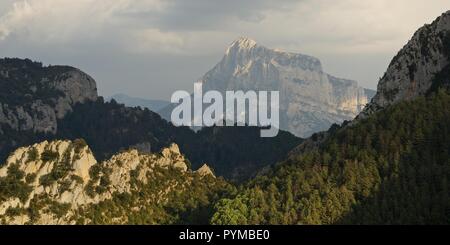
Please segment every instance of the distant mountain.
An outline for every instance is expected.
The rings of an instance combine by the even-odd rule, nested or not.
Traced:
[[[420,28],[404,48],[395,56],[385,75],[379,82],[377,94],[368,107],[352,122],[333,126],[326,133],[316,134],[307,140],[291,153],[286,161],[281,162],[247,183],[236,197],[220,200],[216,206],[216,211],[211,220],[213,224],[383,224],[391,225],[408,224],[450,224],[450,214],[450,117],[450,10],[431,24]]]
[[[353,125],[375,113],[397,103],[407,101],[414,100],[421,96],[425,96],[435,92],[441,88],[450,88],[450,82],[450,11],[447,11],[430,24],[426,24],[415,32],[411,39],[404,46],[394,57],[391,61],[385,73],[378,83],[378,88],[375,95],[360,114],[350,123],[345,125]],[[291,152],[294,155],[316,148],[326,141],[327,137],[340,126],[335,125],[327,132],[323,132],[312,137],[306,140]]]
[[[269,49],[248,38],[239,38],[230,45],[221,61],[211,70],[206,73],[200,80],[203,84],[203,91],[217,90],[223,93],[228,90],[280,91],[280,128],[303,138],[311,136],[313,133],[326,130],[334,123],[341,123],[345,120],[351,120],[360,112],[373,96],[375,92],[358,86],[357,82],[332,76],[323,71],[321,63],[318,59],[310,56]],[[173,106],[169,106],[160,112],[163,117],[169,120]]]
[[[108,98],[107,99],[108,102],[113,98],[116,102],[124,104],[129,107],[135,107],[139,106],[143,108],[147,108],[153,112],[157,112],[163,108],[170,104],[170,102],[161,100],[153,100],[134,97],[129,96],[125,94],[119,93],[121,94],[116,94]]]
[[[303,141],[287,132],[280,132],[278,136],[273,138],[261,138],[257,127],[220,127],[206,128],[199,132],[183,127],[176,127],[148,109],[128,107],[115,101],[105,102],[102,97],[98,97],[95,80],[74,67],[58,66],[45,67],[40,63],[18,59],[0,59],[0,165],[10,153],[19,147],[30,145],[46,140],[75,139],[82,138],[86,140],[98,160],[103,161],[120,151],[132,148],[144,152],[157,152],[173,143],[177,143],[182,151],[191,162],[194,168],[199,168],[205,163],[212,167],[217,175],[236,180],[244,180],[254,175],[261,169],[282,159],[294,147]]]
[[[359,117],[341,125],[334,124],[328,131],[314,135],[305,142],[284,130],[275,138],[259,138],[259,127],[211,127],[195,132],[185,127],[175,127],[148,109],[132,108],[96,96],[95,82],[82,72],[70,67],[46,67],[28,60],[8,59],[0,60],[0,163],[0,224],[202,224],[207,223],[223,225],[270,224],[449,224],[450,216],[450,10],[431,24],[419,29],[410,42],[395,57],[378,87],[377,95]],[[235,180],[243,180],[254,177],[238,185],[225,181],[220,175]],[[253,42],[246,40],[243,47],[254,47]],[[325,75],[330,83],[338,83],[331,76]],[[292,147],[300,144],[301,150],[291,151]]]

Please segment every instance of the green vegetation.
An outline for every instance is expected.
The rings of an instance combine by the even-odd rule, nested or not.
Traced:
[[[88,146],[85,140],[83,139],[75,139],[73,142],[74,150],[75,148],[75,153],[81,153],[81,150]]]
[[[286,132],[280,132],[276,138],[260,138],[260,128],[252,127],[211,127],[195,132],[187,127],[176,127],[163,119],[157,114],[147,109],[135,108],[128,108],[114,101],[106,104],[101,96],[97,100],[75,105],[69,113],[62,119],[58,120],[56,134],[37,133],[32,130],[25,131],[14,129],[7,125],[0,123],[0,131],[2,135],[0,139],[0,164],[4,162],[9,154],[20,146],[26,146],[46,140],[63,139],[74,140],[75,153],[79,153],[83,148],[88,143],[98,161],[104,161],[121,150],[132,148],[140,144],[150,145],[154,153],[175,142],[180,146],[180,150],[192,161],[192,168],[196,169],[206,162],[210,164],[217,174],[230,180],[243,181],[251,177],[257,171],[280,160],[294,147],[299,144],[302,140]],[[8,72],[7,76],[0,75],[0,103],[11,107],[22,106],[25,111],[30,111],[32,103],[38,100],[51,106],[57,97],[62,96],[62,92],[51,88],[52,82],[65,78],[65,73],[75,68],[57,66],[43,67],[41,63],[17,59],[0,59],[0,71]],[[40,157],[45,161],[51,161],[57,157],[47,152]],[[32,155],[30,159],[39,159],[38,155]]]
[[[74,181],[78,184],[83,184],[83,180],[80,176],[76,175],[71,175],[70,177],[72,181]]]
[[[22,208],[18,207],[10,207],[5,211],[5,215],[11,217],[19,216],[26,213],[26,210]]]
[[[422,97],[410,102],[403,102],[388,108],[354,125],[336,130],[321,147],[299,154],[276,166],[269,174],[258,177],[252,181],[234,198],[221,200],[216,206],[211,222],[217,224],[347,224],[448,224],[450,217],[450,192],[448,184],[450,180],[450,112],[450,94],[442,90],[427,98]]]
[[[61,218],[67,214],[71,206],[69,203],[59,203],[55,201],[51,201],[48,206],[49,211],[55,215],[56,215],[57,218]]]
[[[0,102],[14,106],[15,105],[26,105],[32,100],[31,93],[35,99],[39,99],[46,103],[53,103],[51,99],[62,95],[62,92],[52,88],[48,83],[44,82],[46,79],[51,80],[58,80],[62,74],[75,68],[60,66],[52,66],[46,67],[42,66],[42,63],[32,61],[28,59],[15,59],[5,58],[0,60],[0,71],[7,71],[7,76],[0,76]]]
[[[218,225],[244,225],[248,224],[247,218],[249,215],[249,210],[246,204],[247,200],[242,200],[241,195],[233,200],[229,199],[223,199],[218,202],[215,206],[216,212],[212,218],[211,223]]]
[[[59,154],[60,153],[49,150],[45,150],[41,155],[41,160],[44,162],[50,162],[55,161],[59,159]]]
[[[444,67],[443,67],[441,71],[435,74],[432,85],[428,92],[428,94],[434,93],[438,91],[440,89],[450,89],[450,64],[448,64]],[[447,56],[448,60],[450,60],[450,32],[447,32],[441,36],[442,42],[442,49],[443,53]]]
[[[100,176],[99,175],[102,169],[101,165],[100,164],[96,164],[92,166],[89,170],[89,174],[91,179],[96,180],[98,180]]]
[[[138,174],[140,170],[132,171],[132,189],[130,193],[115,193],[112,199],[103,201],[96,205],[89,206],[88,208],[80,208],[77,212],[76,217],[83,217],[76,221],[83,225],[86,221],[91,224],[112,224],[116,223],[139,224],[207,224],[209,219],[212,214],[214,203],[222,197],[226,196],[231,192],[235,191],[233,187],[225,182],[223,179],[207,178],[200,179],[197,175],[182,172],[177,169],[166,169],[157,167],[152,173],[148,172],[149,183],[145,184],[137,179]]]
[[[135,224],[389,224],[448,224],[450,220],[449,184],[450,172],[450,94],[445,90],[450,85],[450,64],[436,75],[427,97],[420,97],[413,101],[399,103],[356,123],[330,129],[324,143],[295,154],[241,186],[237,187],[220,178],[205,177],[172,169],[157,168],[147,174],[148,184],[138,180],[141,168],[131,171],[131,192],[114,193],[112,199],[81,207],[74,214],[77,223],[104,224],[122,223]],[[1,163],[14,148],[47,139],[64,138],[72,139],[85,138],[91,146],[98,160],[102,160],[121,150],[143,142],[150,144],[155,151],[173,142],[177,142],[188,159],[185,163],[197,168],[204,162],[212,163],[217,174],[232,180],[242,181],[266,166],[279,161],[302,140],[282,131],[277,138],[259,138],[259,128],[210,127],[194,132],[187,128],[176,128],[151,111],[126,107],[115,102],[105,103],[101,98],[97,101],[79,104],[63,119],[58,121],[58,133],[54,135],[39,134],[29,131],[17,131],[1,123],[0,154]],[[43,79],[58,79],[63,77],[62,73],[71,69],[66,67],[45,67],[29,60],[5,59],[0,61],[0,71],[9,70],[9,74],[0,78],[0,102],[10,105],[23,105],[26,111],[30,101],[38,98],[49,104],[60,92],[48,88]],[[51,172],[38,179],[42,185],[48,186],[58,182],[61,193],[68,191],[73,181],[82,185],[83,179],[70,173],[72,164],[71,151],[76,151],[76,159],[88,143],[82,139],[78,139],[62,156],[48,149],[41,154],[34,148],[30,150],[27,162],[39,159],[54,166]],[[26,203],[31,191],[31,185],[36,179],[36,174],[25,174],[17,164],[11,164],[6,177],[0,177],[0,203],[15,197]],[[71,204],[57,203],[45,194],[34,196],[27,209],[16,207],[7,209],[6,216],[29,215],[31,224],[37,221],[42,211],[51,213],[60,218],[66,216]],[[90,197],[106,192],[111,184],[110,170],[97,163],[89,171],[91,179],[84,189]],[[450,57],[450,34],[446,33],[441,37],[443,53]],[[435,49],[424,45],[421,51],[425,56]],[[408,66],[411,76],[417,69],[417,63]],[[399,90],[385,91],[387,97],[394,97]],[[429,40],[424,36],[421,41],[426,44]],[[4,224],[5,217],[0,217]]]
[[[35,195],[33,199],[30,200],[30,206],[22,213],[28,215],[30,219],[29,224],[33,224],[38,221],[41,216],[40,212],[45,213],[50,213],[54,214],[56,218],[61,218],[65,216],[68,212],[72,204],[66,203],[61,203],[51,200],[47,194],[41,194],[39,195]]]
[[[63,180],[69,173],[72,169],[72,165],[70,156],[73,148],[69,147],[64,153],[60,162],[59,160],[59,153],[48,150],[43,152],[41,157],[44,162],[48,162],[50,161],[55,163],[50,173],[47,174],[40,177],[39,182],[44,186],[49,186],[59,180]]]
[[[110,177],[110,175],[112,170],[99,164],[96,164],[91,167],[89,171],[90,177],[90,179],[87,185],[86,184],[85,190],[88,195],[88,196],[93,197],[97,194],[102,194],[107,191],[108,186],[111,184]]]
[[[35,148],[31,148],[31,149],[28,154],[29,154],[28,156],[28,160],[29,162],[33,161],[37,161],[40,157],[38,150]]]
[[[18,164],[13,164],[9,166],[6,177],[0,177],[0,202],[5,201],[11,198],[18,197],[23,203],[27,200],[30,193],[32,189],[29,185],[22,181],[24,180],[25,174],[24,172],[20,170]]]
[[[26,174],[25,180],[27,184],[30,184],[34,182],[37,176],[36,173],[31,173],[27,175]]]
[[[137,108],[129,108],[114,102],[106,103],[101,98],[95,102],[88,102],[76,105],[71,113],[58,123],[58,133],[56,137],[72,139],[82,138],[86,140],[98,161],[104,160],[120,151],[144,142],[149,143],[154,153],[174,142],[178,144],[182,153],[190,160],[193,169],[197,169],[205,162],[210,163],[217,174],[229,179],[240,181],[248,179],[254,173],[264,167],[280,160],[294,147],[303,141],[289,133],[280,131],[279,135],[274,138],[260,138],[260,128],[254,127],[218,127],[204,128],[197,133],[185,127],[176,127],[162,119],[159,115],[150,111]],[[104,127],[105,123],[109,127]]]
[[[95,182],[91,179],[91,181],[90,179],[87,185],[86,185],[84,190],[89,197],[94,198],[96,194]]]
[[[72,183],[72,180],[70,179],[63,179],[65,180],[60,180],[59,183],[59,187],[58,192],[61,194],[67,191],[69,191]]]
[[[411,101],[398,103],[353,124],[330,129],[324,142],[318,146],[293,155],[252,180],[238,187],[228,183],[221,178],[203,177],[191,172],[186,173],[174,168],[155,167],[152,171],[145,172],[148,182],[139,181],[143,169],[139,167],[130,172],[131,191],[124,193],[114,193],[112,198],[94,205],[82,206],[74,211],[75,222],[82,224],[284,224],[447,224],[450,219],[449,185],[450,169],[450,94],[441,88],[437,93]],[[30,190],[28,184],[37,177],[23,174],[16,163],[8,168],[8,176],[0,179],[0,196],[4,200],[13,196],[21,196],[21,200],[26,200]],[[11,208],[6,215],[28,214],[33,224],[39,217],[39,211],[51,213],[60,218],[65,217],[71,205],[54,202],[46,194],[33,197],[27,210]],[[65,152],[60,162],[54,162],[55,170],[40,179],[42,184],[58,181],[61,193],[68,190],[72,182],[82,183],[82,178],[73,175],[68,176],[69,159]],[[110,186],[111,169],[99,164],[92,166],[89,173],[91,178],[85,189],[86,193],[93,197],[106,191]]]

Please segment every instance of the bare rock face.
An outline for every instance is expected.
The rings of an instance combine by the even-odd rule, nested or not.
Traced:
[[[60,91],[62,91],[65,96],[58,98],[55,111],[58,118],[63,118],[67,112],[71,110],[71,106],[77,103],[83,103],[87,101],[94,101],[98,98],[97,92],[96,83],[93,78],[78,69],[74,69],[62,75],[65,78],[58,81],[54,81],[53,84],[54,88]]]
[[[363,118],[372,113],[387,106],[401,101],[414,99],[418,96],[426,94],[436,83],[443,82],[442,79],[436,79],[437,74],[449,69],[450,45],[450,10],[439,17],[431,24],[425,25],[416,32],[411,39],[399,52],[392,60],[384,76],[379,82],[376,95],[366,109],[361,113],[360,117]],[[449,80],[448,76],[444,79]]]
[[[248,38],[240,38],[231,44],[220,62],[200,79],[203,84],[204,91],[217,90],[223,93],[228,90],[280,91],[280,126],[282,130],[286,130],[300,137],[308,137],[316,132],[326,130],[334,123],[340,123],[344,121],[353,119],[364,107],[372,97],[374,92],[361,87],[354,81],[334,77],[324,72],[320,61],[316,58],[310,56],[269,49]]]
[[[158,162],[159,165],[164,167],[172,165],[174,167],[179,169],[183,171],[187,171],[187,167],[185,159],[183,155],[181,155],[178,145],[173,143],[169,147],[162,150],[162,154],[163,158],[159,159]]]
[[[61,91],[66,95],[66,99],[72,104],[78,103],[82,103],[88,100],[92,101],[97,99],[97,93],[96,82],[90,76],[83,72],[77,69],[73,69],[61,75],[66,78],[53,82],[55,88]]]
[[[450,88],[450,11],[448,11],[437,18],[433,23],[425,25],[421,28],[417,30],[411,39],[397,54],[391,62],[386,72],[378,84],[378,88],[376,94],[371,101],[356,118],[345,126],[350,126],[359,122],[359,120],[366,118],[372,114],[398,102],[411,100],[440,88]],[[308,139],[291,151],[289,155],[295,157],[303,152],[312,150],[320,146],[336,128],[330,128],[329,132],[323,132]]]
[[[14,130],[19,131],[24,131],[31,130],[37,133],[48,133],[55,134],[57,131],[57,119],[63,118],[67,112],[71,111],[73,106],[78,103],[97,100],[97,90],[95,81],[88,75],[75,68],[62,66],[53,66],[45,67],[38,63],[29,60],[13,59],[0,59],[0,135],[3,131],[2,128],[9,127]]]
[[[197,173],[202,176],[210,176],[215,178],[215,176],[213,172],[210,167],[206,164],[203,164],[202,167],[200,167],[197,171],[196,169],[196,173]]]
[[[136,182],[146,184],[152,181],[151,175],[159,169],[171,169],[182,174],[189,171],[184,157],[179,151],[178,146],[174,144],[157,154],[143,154],[135,150],[131,150],[117,154],[105,162],[98,163],[89,148],[82,139],[75,141],[62,141],[44,142],[30,146],[20,148],[13,152],[0,170],[0,182],[13,183],[14,190],[4,190],[2,195],[7,193],[0,202],[0,220],[7,224],[74,224],[78,216],[77,212],[84,208],[112,198],[115,194],[137,191]],[[165,189],[157,190],[159,194],[159,200],[164,201],[166,196],[178,188],[176,183],[168,184]]]

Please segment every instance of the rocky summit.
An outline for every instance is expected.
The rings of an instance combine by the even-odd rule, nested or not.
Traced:
[[[419,96],[424,95],[443,85],[448,86],[450,77],[450,11],[447,11],[430,24],[425,25],[416,32],[411,39],[398,53],[391,62],[386,72],[378,84],[377,93],[371,102],[361,114],[362,118],[374,112],[393,104],[403,101],[408,101],[414,99]]]
[[[204,91],[215,90],[222,92],[230,90],[280,91],[280,128],[301,137],[308,137],[316,132],[326,130],[334,123],[341,123],[345,120],[351,120],[359,113],[370,100],[375,92],[358,86],[357,82],[332,76],[323,71],[320,60],[310,56],[270,49],[260,45],[254,40],[243,37],[235,41],[230,45],[221,61],[211,70],[204,75],[200,80],[203,84]]]
[[[67,141],[47,141],[30,146],[20,148],[13,152],[0,170],[0,219],[2,223],[11,224],[72,224],[103,223],[89,214],[94,206],[117,201],[120,211],[110,217],[107,223],[137,223],[132,221],[129,214],[152,205],[163,206],[175,192],[182,192],[196,180],[195,186],[203,182],[216,182],[215,177],[212,172],[206,164],[197,171],[191,171],[188,166],[188,162],[180,152],[178,146],[174,144],[157,154],[143,154],[135,150],[124,151],[101,163],[96,160],[89,148],[83,140]],[[145,200],[133,195],[141,195]]]
[[[63,118],[72,108],[75,104],[90,101],[95,101],[97,98],[97,90],[95,81],[88,75],[81,71],[75,68],[66,66],[51,66],[45,67],[40,63],[25,59],[0,59],[0,135],[6,130],[5,126],[17,131],[23,131],[30,130],[36,133],[46,133],[55,134],[57,131],[57,120]]]

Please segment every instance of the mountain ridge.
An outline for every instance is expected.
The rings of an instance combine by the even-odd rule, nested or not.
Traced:
[[[83,140],[45,142],[13,151],[6,165],[0,169],[0,193],[0,223],[119,224],[201,224],[206,223],[223,225],[268,224],[448,224],[450,219],[450,166],[450,79],[450,40],[447,31],[450,27],[450,12],[447,12],[430,25],[421,28],[393,60],[385,76],[380,82],[378,96],[357,119],[339,125],[335,124],[326,132],[315,134],[300,146],[301,150],[284,157],[284,152],[300,140],[283,131],[279,138],[258,141],[259,128],[205,128],[195,133],[187,128],[175,128],[148,109],[129,108],[114,102],[104,103],[101,98],[74,105],[59,125],[72,138],[82,135],[93,142],[91,150]],[[235,160],[240,160],[257,176],[239,186],[227,183],[221,177],[211,176],[216,170],[242,172]],[[197,173],[191,170],[189,161],[206,155],[212,159],[221,159],[234,166],[228,169],[210,169],[197,159]],[[92,156],[95,147],[104,148],[113,152],[112,157],[107,154],[104,164],[98,164]],[[240,48],[255,49],[255,45],[249,40],[244,40]],[[137,144],[143,149],[150,147],[153,153],[136,150]],[[19,130],[20,135],[10,139],[16,140],[28,136]],[[98,198],[94,205],[82,201]],[[269,158],[271,164],[260,164],[261,160]],[[155,146],[161,147],[160,153],[155,153]],[[204,151],[191,151],[190,146]],[[7,127],[6,134],[15,131]],[[76,203],[86,205],[78,209]],[[175,138],[182,134],[190,137]],[[82,198],[72,198],[81,193]],[[21,92],[20,87],[12,92]],[[40,173],[38,178],[31,173]],[[278,162],[280,156],[286,159]],[[179,140],[178,145],[170,144]]]
[[[288,131],[299,137],[306,138],[317,132],[326,130],[334,123],[341,123],[346,120],[351,120],[360,112],[373,95],[372,91],[358,86],[357,82],[332,76],[324,72],[320,60],[311,56],[270,49],[249,38],[243,37],[236,40],[230,44],[221,60],[199,80],[203,85],[203,92],[214,90],[221,92],[241,90],[245,92],[250,90],[257,91],[280,91],[280,129]],[[170,105],[159,112],[165,119],[170,120],[170,114],[175,105]]]
[[[449,224],[449,205],[450,193],[449,188],[450,130],[449,126],[450,116],[450,44],[447,30],[450,29],[450,10],[431,24],[419,29],[401,51],[396,55],[379,84],[377,94],[370,104],[355,120],[332,126],[328,131],[315,134],[290,153],[288,159],[275,165],[247,183],[236,197],[219,200],[211,220],[212,224],[230,225],[241,224],[284,224],[288,225],[301,224],[359,224],[366,225]]]
[[[129,107],[135,107],[140,106],[144,108],[148,108],[150,110],[154,112],[157,112],[166,106],[170,104],[170,102],[163,100],[157,100],[147,99],[136,97],[130,96],[126,94],[122,93],[118,93],[106,98],[106,101],[111,101],[111,99],[113,99],[119,103],[122,103]]]
[[[90,149],[83,140],[67,141],[56,140],[50,142],[46,141],[26,147],[19,148],[10,155],[6,163],[0,169],[0,182],[3,186],[0,195],[2,202],[0,206],[0,219],[2,223],[15,224],[96,224],[105,222],[104,217],[93,216],[90,212],[103,203],[115,203],[122,212],[116,212],[107,219],[111,223],[134,223],[131,219],[144,207],[155,212],[159,206],[171,206],[167,202],[178,192],[187,192],[192,185],[198,186],[207,185],[202,187],[206,196],[213,192],[216,186],[227,185],[220,179],[216,179],[207,165],[195,171],[189,169],[188,162],[181,153],[177,145],[173,144],[156,154],[146,154],[140,153],[136,150],[131,150],[118,153],[102,163],[97,162]],[[193,202],[199,205],[204,197],[199,197]],[[152,218],[150,213],[145,216],[150,225]],[[161,174],[166,182],[158,183]],[[145,195],[147,199],[142,199],[137,193]],[[208,195],[206,199],[215,198]],[[119,199],[125,196],[129,199]],[[169,216],[170,210],[165,211]],[[142,194],[145,189],[147,194]],[[171,222],[168,218],[166,222]]]
[[[28,59],[6,58],[0,60],[0,132],[2,132],[2,124],[16,130],[31,130],[37,133],[46,133],[55,134],[57,130],[57,120],[63,118],[78,103],[83,103],[87,101],[94,101],[98,98],[96,85],[95,81],[87,74],[76,68],[68,66],[43,66],[42,63],[34,62]]]
[[[434,80],[437,75],[442,74],[449,74],[450,40],[450,10],[440,16],[430,24],[427,24],[417,30],[412,37],[391,61],[386,72],[378,84],[377,93],[365,109],[360,116],[364,117],[380,109],[404,100],[410,100],[422,95],[426,95],[431,89],[436,90],[432,85],[437,83]],[[444,78],[445,83],[450,83]]]
[[[0,87],[8,90],[0,91],[0,164],[13,151],[18,148],[47,140],[58,140],[62,139],[73,140],[82,138],[86,140],[99,161],[105,160],[120,151],[135,148],[143,152],[157,152],[175,141],[192,162],[193,167],[198,168],[207,161],[217,174],[236,181],[241,181],[251,177],[260,169],[279,160],[302,139],[281,131],[277,137],[265,139],[260,138],[258,127],[242,127],[208,128],[195,132],[186,127],[176,127],[163,119],[156,113],[146,108],[128,107],[115,101],[105,102],[103,97],[97,95],[96,83],[91,77],[75,68],[64,66],[55,66],[43,67],[41,63],[18,59],[1,59],[0,64],[7,64],[0,67]],[[248,155],[241,152],[243,148],[252,153]],[[267,151],[272,148],[277,150]]]

